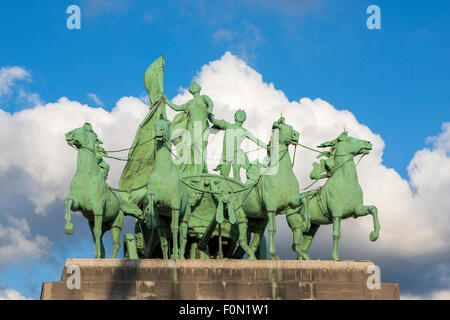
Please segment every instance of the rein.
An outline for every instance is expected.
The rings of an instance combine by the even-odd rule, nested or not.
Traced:
[[[151,138],[143,142],[129,148],[117,150],[106,150],[103,152],[108,153],[116,153],[126,151],[133,149],[134,149],[139,146],[147,143],[153,140],[154,139],[156,138],[154,137]]]
[[[333,175],[341,168],[346,164],[351,161],[353,161],[356,156],[355,154],[353,157],[348,160],[338,166],[336,169],[332,170],[331,176],[332,175]],[[322,178],[317,180],[312,183],[305,188],[299,190],[304,191],[308,189],[317,183],[321,180],[330,178],[328,177],[324,177]],[[357,167],[362,158],[366,155],[364,154],[363,153],[355,166],[356,167]],[[343,155],[339,155],[340,156],[345,156]],[[335,155],[335,156],[339,156],[337,155]]]

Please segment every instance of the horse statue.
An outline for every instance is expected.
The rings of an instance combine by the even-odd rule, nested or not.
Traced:
[[[167,234],[163,231],[167,229],[164,219],[159,219],[159,216],[170,217],[170,227],[173,241],[171,259],[184,259],[185,248],[187,241],[188,223],[192,206],[190,193],[182,182],[180,174],[172,159],[170,127],[171,121],[163,119],[158,119],[155,123],[155,131],[156,149],[154,154],[155,160],[152,170],[148,179],[147,189],[148,193],[147,200],[147,209],[149,218],[147,221],[147,229],[156,228],[149,224],[153,221],[159,221],[158,230],[164,259],[168,259],[168,249]],[[178,233],[180,233],[180,246],[178,242]],[[180,219],[182,218],[181,227],[180,231]]]
[[[269,223],[269,235],[270,239],[269,248],[270,259],[275,260],[279,259],[275,252],[274,239],[276,231],[276,215],[284,213],[291,214],[304,202],[299,195],[299,185],[292,168],[292,164],[289,153],[289,145],[298,143],[299,133],[293,129],[293,127],[285,123],[285,119],[282,116],[278,121],[274,122],[272,129],[273,133],[268,151],[270,159],[266,165],[257,164],[251,165],[247,175],[252,177],[253,185],[248,191],[240,192],[241,196],[240,201],[241,205],[236,209],[236,217],[239,228],[239,242],[240,248],[244,250],[250,260],[256,259],[255,253],[259,245],[260,240],[268,223]],[[259,227],[255,233],[250,246],[248,244],[248,225],[249,219],[260,221]]]
[[[332,260],[339,260],[338,245],[341,233],[340,226],[341,220],[351,217],[356,218],[372,214],[374,230],[370,234],[370,241],[376,241],[379,236],[380,227],[377,208],[372,205],[363,205],[363,193],[358,181],[356,167],[354,161],[355,156],[368,154],[372,148],[372,144],[368,141],[361,140],[353,137],[349,137],[347,132],[343,132],[337,139],[321,144],[319,148],[331,147],[331,152],[325,153],[329,155],[331,166],[326,166],[324,171],[328,171],[322,176],[329,177],[323,186],[315,190],[302,194],[302,197],[307,198],[308,208],[302,205],[295,214],[287,215],[287,221],[293,233],[293,249],[297,254],[299,260],[309,260],[310,258],[307,252],[320,225],[333,224],[333,241]],[[310,176],[318,176],[314,169]],[[310,227],[304,228],[305,221]]]
[[[77,167],[75,175],[71,183],[69,196],[65,201],[66,210],[65,217],[65,232],[69,235],[74,232],[74,227],[71,221],[70,211],[80,211],[88,221],[96,247],[95,258],[105,258],[105,250],[102,239],[104,233],[110,230],[112,235],[113,245],[113,249],[110,258],[115,259],[120,247],[120,234],[124,220],[124,214],[131,215],[139,219],[143,219],[144,215],[138,207],[122,199],[119,194],[114,192],[106,183],[107,171],[109,167],[104,161],[102,156],[105,152],[100,146],[101,142],[89,123],[85,123],[82,127],[78,128],[66,133],[65,137],[68,144],[78,150]]]

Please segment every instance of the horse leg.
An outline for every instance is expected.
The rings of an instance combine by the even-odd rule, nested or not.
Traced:
[[[297,213],[296,211],[292,212],[293,211],[288,211],[286,215],[286,219],[290,228],[293,233],[293,243],[292,248],[297,254],[297,260],[310,260],[310,256],[306,254],[306,252],[302,250],[301,243],[302,238],[303,234],[303,222],[302,215]],[[304,208],[301,209],[304,210]]]
[[[339,260],[338,245],[341,233],[340,227],[341,217],[339,216],[335,217],[333,217],[333,244],[332,259],[336,261]]]
[[[103,259],[104,259],[106,255],[105,250],[104,244],[102,239],[104,234],[103,230],[102,233],[100,237],[100,251],[101,253],[100,258]]]
[[[144,211],[147,216],[147,218],[146,225],[148,229],[151,229],[153,220],[151,219],[154,219],[155,211],[154,207],[156,204],[156,197],[154,196],[155,195],[151,193],[147,195],[147,205],[144,209]]]
[[[242,259],[246,253],[242,247],[240,246],[242,245],[238,245],[238,247],[234,253],[233,254],[232,258],[235,259]],[[251,238],[251,232],[247,232],[247,245],[250,242]]]
[[[185,250],[187,242],[188,226],[189,221],[191,213],[191,208],[189,204],[187,204],[186,210],[181,223],[180,230],[180,239],[179,258],[181,259],[185,259]]]
[[[164,219],[160,219],[160,227],[158,228],[158,232],[160,237],[160,241],[162,253],[163,255],[163,259],[169,259],[169,251],[168,242],[167,237],[168,239],[167,230],[167,224]]]
[[[301,250],[306,254],[312,242],[317,231],[320,226],[321,225],[317,224],[312,223],[310,229],[306,232],[303,233],[303,239],[301,245]]]
[[[355,218],[365,216],[368,214],[371,214],[373,218],[373,222],[374,230],[371,232],[369,237],[371,241],[375,241],[377,240],[379,236],[380,226],[378,219],[378,211],[376,207],[374,206],[365,206],[363,205],[357,208],[356,208],[354,213],[355,217]]]
[[[250,245],[251,249],[255,254],[258,249],[261,241],[261,239],[263,236],[268,223],[268,219],[267,218],[262,221],[262,225],[260,226],[255,230],[258,230],[254,233],[253,238]]]
[[[177,208],[178,209],[172,208],[171,223],[171,228],[173,240],[173,253],[172,251],[171,259],[176,259],[179,257],[178,242],[179,224],[179,220],[180,210],[181,209]]]
[[[241,248],[247,253],[249,261],[250,260],[256,260],[256,257],[254,253],[250,248],[248,244],[247,232],[248,228],[248,220],[245,215],[245,214],[241,207],[237,212],[236,215],[237,222],[239,231],[239,241],[238,241]]]
[[[71,212],[74,201],[72,198],[67,198],[65,201],[66,212],[65,213],[65,232],[68,236],[69,235],[73,234],[74,230],[74,227],[72,223],[71,222]]]
[[[308,197],[304,197],[301,199],[303,206],[303,211],[301,211],[303,220],[303,231],[306,232],[311,228],[310,216],[309,207],[309,199]]]
[[[102,229],[103,215],[101,211],[102,210],[94,210],[94,223],[93,230],[94,240],[96,245],[96,249],[95,258],[99,259],[100,258],[102,257]]]
[[[276,254],[276,251],[274,243],[276,230],[276,211],[268,211],[269,223],[269,235],[270,239],[269,248],[270,259],[273,260],[279,260],[279,258]]]
[[[111,228],[111,232],[113,243],[113,250],[111,254],[110,259],[115,259],[120,248],[120,235],[124,220],[124,214],[122,210],[119,210],[119,212],[113,223],[112,227]]]

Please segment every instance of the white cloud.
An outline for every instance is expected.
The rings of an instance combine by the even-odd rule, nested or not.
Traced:
[[[3,95],[8,94],[10,91],[12,86],[14,86],[15,82],[19,80],[23,80],[30,79],[30,75],[26,70],[22,68],[17,66],[12,66],[14,67],[2,67],[0,70],[0,96]]]
[[[99,99],[97,95],[92,93],[89,93],[87,94],[89,98],[90,98],[94,101],[96,105],[101,107],[103,106],[103,102]]]
[[[9,226],[0,225],[0,267],[23,260],[30,260],[47,256],[50,245],[49,238],[38,235],[33,237],[30,231],[29,225],[25,219],[17,219],[11,218]]]
[[[19,100],[25,102],[26,107],[27,106],[31,106],[31,107],[43,104],[44,103],[41,99],[39,94],[35,93],[31,93],[26,91],[22,89],[19,89]]]
[[[0,300],[33,300],[30,298],[28,298],[24,296],[19,292],[13,289],[9,288],[8,289],[0,290]]]

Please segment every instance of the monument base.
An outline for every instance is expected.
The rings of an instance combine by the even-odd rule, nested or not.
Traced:
[[[246,260],[136,260],[118,259],[114,260],[104,259],[67,259],[60,281],[43,283],[41,295],[41,300],[146,299],[210,300],[215,299],[248,300],[293,300],[304,299],[309,300],[332,299],[399,299],[399,284],[382,283],[379,289],[368,289],[368,278],[374,274],[367,269],[374,264],[370,261],[322,261],[318,260],[304,261],[281,260],[277,261],[265,260],[250,261]]]

